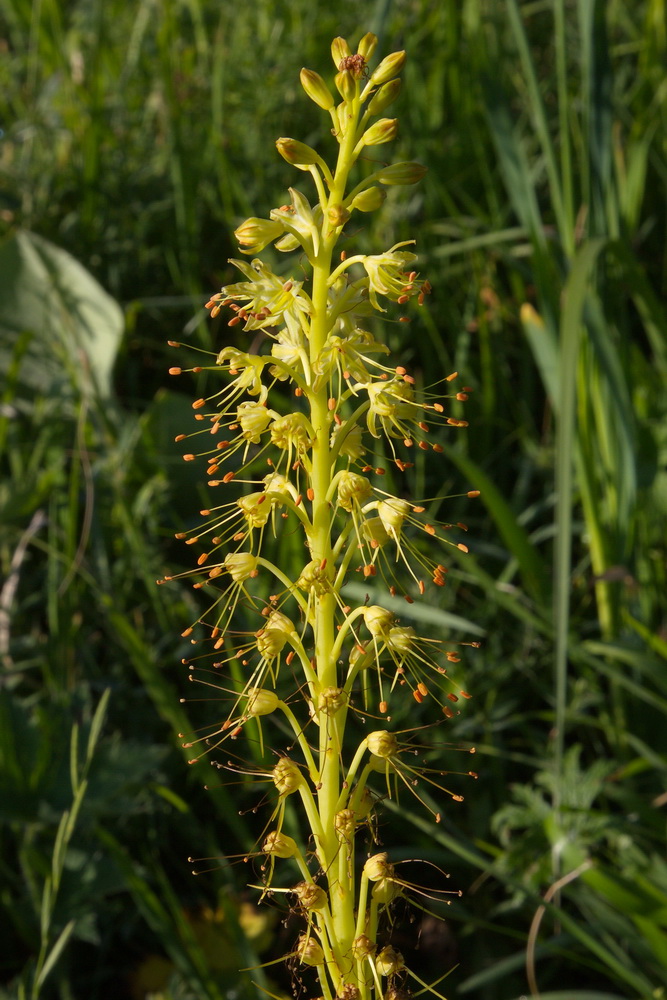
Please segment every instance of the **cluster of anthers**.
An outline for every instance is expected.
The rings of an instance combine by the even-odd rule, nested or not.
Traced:
[[[406,689],[414,707],[428,699],[438,705],[441,724],[455,716],[460,699],[470,698],[459,678],[461,645],[421,636],[396,613],[400,597],[410,622],[409,606],[432,586],[446,585],[445,546],[466,552],[463,523],[442,523],[429,516],[447,497],[414,502],[382,489],[387,463],[405,474],[415,449],[440,453],[439,430],[467,426],[458,414],[471,389],[452,390],[456,372],[423,390],[405,367],[388,364],[388,348],[366,328],[373,314],[386,312],[384,302],[421,305],[432,288],[416,269],[416,257],[403,242],[375,256],[335,250],[351,217],[379,209],[390,186],[416,184],[426,170],[414,162],[376,165],[354,186],[347,181],[362,151],[367,166],[376,147],[394,138],[398,120],[378,117],[398,95],[405,52],[394,52],[369,70],[377,39],[367,33],[353,54],[344,38],[333,40],[338,102],[322,77],[304,68],[300,78],[307,95],[330,115],[339,153],[333,171],[316,150],[290,137],[277,140],[279,154],[314,181],[316,204],[294,187],[289,201],[262,218],[247,219],[235,232],[241,252],[253,259],[229,261],[245,279],[225,286],[206,303],[213,317],[226,314],[228,327],[252,334],[253,350],[229,346],[186,371],[222,377],[223,385],[193,402],[196,429],[175,439],[186,443],[185,461],[205,457],[211,498],[224,488],[224,499],[201,510],[202,524],[176,536],[201,549],[195,570],[163,578],[193,577],[193,587],[208,596],[207,606],[182,633],[194,649],[184,658],[191,681],[210,687],[228,705],[220,718],[183,744],[196,749],[192,763],[248,730],[267,766],[246,768],[235,758],[215,765],[274,785],[277,802],[254,852],[264,858],[262,894],[291,893],[306,925],[288,958],[300,976],[314,968],[324,999],[368,1000],[401,993],[410,978],[435,993],[405,963],[390,941],[395,900],[440,894],[401,880],[384,852],[371,854],[357,871],[354,847],[361,831],[377,844],[376,808],[407,789],[439,820],[438,797],[460,802],[463,796],[442,783],[445,773],[476,777],[472,771],[447,772],[433,765],[434,746],[416,744],[416,728],[390,731],[390,709],[404,718]],[[304,562],[291,572],[266,550],[299,531],[305,544]],[[254,255],[271,246],[279,252],[298,251],[298,278],[279,274]],[[282,831],[286,799],[299,798],[309,832],[300,844]],[[381,722],[349,753],[349,716],[366,726],[369,719]],[[289,733],[288,746],[265,745],[262,719],[277,719],[276,737]],[[352,603],[354,576],[371,592],[361,604]],[[300,881],[290,884],[295,867]]]

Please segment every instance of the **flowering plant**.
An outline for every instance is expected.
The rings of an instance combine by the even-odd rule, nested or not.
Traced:
[[[259,772],[275,787],[275,805],[256,849],[263,861],[261,894],[290,893],[303,917],[303,929],[288,957],[300,973],[312,967],[318,981],[315,992],[329,1000],[392,996],[410,976],[425,990],[434,990],[409,969],[388,938],[395,901],[411,893],[385,852],[372,849],[357,867],[359,831],[374,831],[371,820],[382,800],[407,787],[440,820],[438,809],[418,785],[459,802],[463,796],[441,784],[444,771],[415,764],[412,736],[390,729],[392,701],[409,690],[414,703],[435,702],[442,722],[453,717],[458,699],[468,697],[456,674],[459,652],[406,626],[385,604],[350,604],[346,585],[354,572],[370,585],[378,573],[389,595],[386,605],[401,595],[409,604],[429,586],[444,587],[447,568],[433,549],[433,538],[467,551],[426,515],[425,505],[385,492],[375,451],[384,437],[394,466],[402,473],[410,467],[410,449],[441,452],[431,425],[464,426],[466,422],[447,414],[447,396],[417,393],[415,377],[388,362],[388,348],[366,329],[368,318],[387,309],[383,303],[422,303],[431,286],[416,270],[416,256],[405,242],[375,255],[335,253],[350,220],[381,207],[389,186],[417,184],[426,171],[418,162],[380,163],[360,181],[350,182],[351,173],[364,150],[389,142],[397,133],[397,119],[378,117],[399,94],[405,52],[392,52],[370,71],[377,38],[368,32],[354,53],[342,37],[332,43],[337,100],[322,76],[303,68],[300,80],[307,95],[330,115],[339,153],[333,168],[311,147],[290,137],[277,140],[278,153],[315,183],[315,205],[298,188],[290,189],[290,201],[263,218],[249,218],[235,232],[240,248],[252,261],[231,260],[244,279],[222,288],[207,304],[212,316],[230,310],[229,326],[255,333],[261,354],[225,346],[206,369],[224,377],[223,388],[193,404],[199,429],[176,438],[200,444],[183,458],[207,457],[208,487],[236,489],[233,498],[202,511],[203,526],[180,536],[189,544],[202,543],[194,586],[213,602],[182,634],[198,647],[197,658],[186,658],[192,680],[217,688],[230,702],[219,723],[184,744],[206,753],[254,726],[266,761],[264,726],[274,719],[276,736],[290,732],[289,745],[268,755],[273,766]],[[287,523],[303,532],[306,552],[301,570],[293,577],[265,556],[264,538]],[[271,245],[280,252],[298,251],[298,277],[279,276],[255,255]],[[258,629],[237,643],[230,624],[240,601],[258,616]],[[282,831],[288,798],[300,801],[307,835],[298,840]],[[294,407],[285,413],[271,394],[277,382],[293,386]],[[345,736],[357,721],[366,734],[352,751]],[[298,668],[303,678],[285,693],[284,675]],[[455,372],[436,384],[445,387],[456,378]],[[452,395],[465,401],[466,388]]]

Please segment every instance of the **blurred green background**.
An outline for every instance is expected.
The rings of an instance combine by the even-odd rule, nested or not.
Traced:
[[[667,995],[667,788],[667,467],[667,18],[663,0],[359,0],[232,3],[228,0],[3,0],[0,4],[0,822],[0,997],[75,1000],[229,1000],[290,989],[279,965],[239,976],[236,971],[285,954],[295,934],[274,906],[256,910],[245,864],[199,863],[209,871],[193,878],[187,856],[215,858],[248,850],[258,831],[252,782],[205,791],[206,763],[188,769],[177,734],[201,726],[207,706],[183,704],[182,630],[196,612],[189,584],[156,588],[155,578],[187,566],[187,553],[173,539],[202,507],[201,469],[182,464],[173,436],[189,427],[191,398],[203,385],[170,380],[166,368],[188,360],[166,346],[167,338],[220,348],[230,330],[205,319],[203,303],[230,276],[231,232],[242,218],[284,203],[288,185],[309,186],[275,154],[274,139],[284,134],[333,150],[326,120],[300,90],[301,65],[329,74],[331,37],[378,33],[381,52],[408,49],[393,158],[421,160],[430,170],[420,187],[392,190],[380,217],[365,219],[360,245],[378,250],[414,236],[434,292],[409,329],[389,319],[384,333],[398,360],[417,374],[458,370],[474,391],[465,411],[470,429],[443,439],[446,460],[414,469],[413,496],[441,496],[479,488],[481,500],[432,501],[430,514],[469,524],[470,555],[451,558],[448,588],[418,605],[432,634],[483,643],[465,656],[466,686],[474,695],[451,730],[453,739],[476,745],[479,779],[439,825],[403,800],[379,829],[394,858],[424,856],[443,866],[465,894],[446,909],[445,925],[406,907],[405,923],[421,950],[398,935],[397,944],[432,978],[458,966],[440,986],[446,997],[501,1000],[540,993],[551,1000],[656,999]],[[298,559],[285,541],[282,561]]]

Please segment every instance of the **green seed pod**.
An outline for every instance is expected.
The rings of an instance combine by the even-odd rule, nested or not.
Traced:
[[[299,939],[296,950],[297,956],[302,964],[313,966],[324,965],[324,954],[321,946],[312,935],[302,934]]]
[[[294,858],[299,852],[298,846],[293,838],[283,834],[279,831],[272,831],[265,839],[262,845],[262,851],[267,854],[275,856],[284,859]]]
[[[280,701],[276,693],[270,689],[256,688],[251,688],[248,693],[247,699],[246,710],[247,714],[255,717],[267,715],[273,713],[278,707]]]
[[[421,180],[428,169],[419,163],[406,161],[393,164],[384,168],[376,175],[376,179],[381,183],[387,185],[411,185],[416,183]]]
[[[327,896],[324,890],[314,883],[303,881],[294,886],[293,890],[302,906],[307,910],[321,910],[325,908],[327,904]]]
[[[372,891],[372,897],[379,905],[387,905],[398,896],[401,894],[400,886],[390,878],[381,878],[375,882]]]
[[[300,73],[300,81],[307,95],[320,107],[324,110],[328,110],[334,106],[334,98],[323,78],[316,72],[303,67]]]
[[[398,128],[398,119],[390,119],[384,118],[379,120],[367,130],[363,135],[361,141],[364,146],[370,146],[382,144],[393,140],[397,134]]]
[[[356,828],[356,817],[354,811],[350,809],[344,809],[335,814],[334,821],[334,826],[338,839],[351,844]]]
[[[350,208],[365,212],[371,212],[380,208],[386,199],[386,192],[381,188],[374,186],[357,194],[351,203]]]
[[[400,971],[405,967],[405,963],[402,954],[394,949],[391,945],[387,945],[376,955],[375,964],[378,973],[382,976],[387,976],[392,975]]]
[[[377,949],[377,945],[373,942],[367,936],[363,934],[354,939],[352,947],[353,957],[358,961],[362,961],[374,955]]]
[[[350,218],[350,211],[342,205],[332,205],[327,211],[327,217],[330,223],[334,228],[338,228],[344,225]]]

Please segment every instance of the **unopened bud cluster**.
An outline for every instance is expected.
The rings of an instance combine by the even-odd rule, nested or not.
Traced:
[[[438,821],[443,802],[461,802],[462,795],[426,764],[414,731],[391,729],[391,705],[435,708],[418,726],[448,725],[468,697],[460,678],[461,646],[417,633],[409,605],[446,584],[448,545],[466,553],[465,525],[432,520],[424,503],[386,492],[379,442],[399,477],[413,466],[416,451],[442,453],[441,432],[467,426],[460,409],[470,390],[450,388],[458,375],[442,373],[432,389],[419,387],[417,376],[390,361],[387,346],[370,331],[370,316],[398,311],[401,322],[410,303],[423,304],[432,286],[419,273],[411,240],[374,254],[354,253],[352,241],[365,216],[382,208],[389,187],[417,184],[426,171],[418,162],[388,163],[386,146],[396,137],[400,123],[386,111],[399,98],[405,51],[395,51],[371,66],[378,39],[368,32],[353,51],[345,38],[334,39],[332,79],[304,67],[299,75],[304,92],[330,119],[331,150],[320,151],[294,137],[278,138],[277,153],[308,183],[290,189],[285,203],[241,223],[234,232],[244,259],[230,260],[241,276],[209,299],[210,313],[248,336],[246,349],[225,345],[209,364],[194,367],[220,376],[210,395],[193,403],[195,429],[176,438],[187,443],[184,459],[204,458],[210,499],[200,527],[177,536],[200,550],[192,585],[207,598],[206,609],[181,634],[194,653],[183,657],[191,680],[217,689],[227,706],[218,723],[184,745],[198,748],[192,763],[250,729],[263,757],[274,808],[255,850],[264,880],[264,896],[285,892],[304,923],[286,958],[315,996],[368,1000],[400,994],[414,977],[423,992],[429,991],[388,940],[397,898],[416,899],[385,852],[376,850],[374,813],[382,798],[412,793]],[[289,570],[269,559],[266,540],[288,533],[302,536],[303,562]],[[301,839],[282,832],[285,810],[296,803],[304,820]],[[345,586],[355,579],[363,581],[371,599],[350,605]],[[275,271],[257,256],[269,245],[287,258]],[[361,713],[375,721],[353,738]],[[407,623],[397,611],[396,598],[403,598]],[[367,858],[355,859],[365,838]]]

